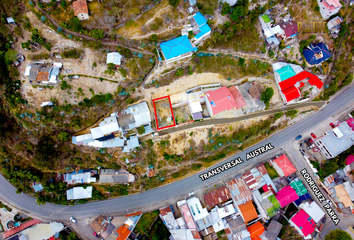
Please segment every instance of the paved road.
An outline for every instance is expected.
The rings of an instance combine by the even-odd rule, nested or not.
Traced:
[[[37,205],[35,199],[22,193],[18,194],[15,193],[16,189],[4,178],[0,174],[0,196],[4,201],[9,203],[18,208],[40,217],[53,220],[67,221],[71,215],[79,218],[83,218],[94,215],[99,214],[107,215],[120,214],[142,209],[146,206],[153,204],[158,208],[161,204],[165,204],[169,199],[180,196],[186,196],[186,193],[194,190],[201,189],[207,184],[212,184],[217,181],[232,174],[238,174],[245,169],[247,165],[255,163],[258,159],[262,159],[262,154],[260,156],[242,164],[237,166],[203,182],[197,174],[184,179],[159,188],[153,189],[143,193],[97,202],[90,202],[82,205],[64,206],[49,204],[42,206]],[[278,151],[285,144],[290,142],[298,135],[311,130],[327,118],[340,112],[347,108],[347,104],[351,101],[354,93],[354,87],[351,87],[340,96],[335,99],[322,110],[276,134],[248,149],[224,160],[225,163],[237,157],[240,157],[245,160],[248,152],[266,144],[271,143],[275,148],[271,151]]]
[[[239,117],[230,118],[216,119],[207,119],[200,122],[195,122],[180,126],[178,126],[171,128],[165,130],[159,131],[159,135],[164,135],[184,130],[197,127],[213,125],[230,123],[238,121],[246,120],[248,119],[266,115],[273,114],[277,113],[281,111],[285,111],[291,109],[296,109],[311,106],[315,106],[319,108],[320,108],[326,103],[324,102],[307,102],[309,103],[305,103],[287,106],[282,108],[264,111],[245,115],[243,115]]]

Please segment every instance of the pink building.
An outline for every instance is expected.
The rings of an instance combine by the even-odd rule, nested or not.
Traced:
[[[331,16],[337,14],[342,6],[339,0],[317,0],[320,8],[320,12],[323,18],[326,19],[327,19]]]
[[[289,222],[291,226],[292,225],[305,239],[311,239],[311,235],[314,231],[317,226],[313,219],[302,209],[300,211],[291,218]]]

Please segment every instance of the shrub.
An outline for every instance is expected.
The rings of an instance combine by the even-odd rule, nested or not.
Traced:
[[[95,67],[97,67],[97,63],[95,62],[93,62],[92,66]]]
[[[58,134],[58,138],[60,141],[64,141],[65,142],[69,140],[71,136],[70,134],[64,131],[62,131],[62,132]]]
[[[89,32],[89,36],[94,38],[97,39],[102,39],[105,35],[102,29],[95,29]]]
[[[283,112],[279,112],[274,114],[274,118],[275,120],[280,118],[285,114]]]
[[[298,110],[294,109],[290,109],[292,110],[289,110],[286,112],[286,116],[291,118],[291,119],[295,117],[298,113]]]
[[[66,8],[66,1],[64,0],[62,0],[61,5],[62,8]]]
[[[143,134],[145,133],[145,129],[144,126],[140,126],[138,129],[138,134],[142,135]]]
[[[71,85],[69,84],[64,80],[63,79],[60,85],[61,90],[64,90],[71,89]]]
[[[169,0],[169,4],[174,7],[178,7],[177,6],[180,2],[180,0]]]
[[[124,78],[127,76],[127,70],[123,68],[119,68],[119,71]]]
[[[184,75],[182,74],[184,73],[183,70],[184,69],[178,68],[175,74],[175,76],[179,77]]]
[[[266,88],[266,90],[262,92],[260,99],[261,101],[265,101],[263,102],[265,103],[267,107],[269,107],[269,103],[271,99],[274,94],[274,89],[270,87]]]
[[[72,50],[67,50],[63,52],[60,54],[62,58],[69,58],[78,59],[82,53],[84,51],[80,49],[70,49]]]

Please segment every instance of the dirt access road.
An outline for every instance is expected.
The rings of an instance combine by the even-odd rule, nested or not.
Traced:
[[[145,50],[144,51],[134,48],[129,47],[120,43],[104,40],[98,40],[92,37],[66,29],[60,26],[60,24],[54,20],[51,16],[48,15],[46,11],[42,9],[37,6],[37,0],[35,0],[35,6],[36,10],[40,11],[45,17],[51,21],[54,26],[58,28],[60,27],[62,30],[63,31],[74,36],[88,40],[95,41],[100,41],[102,44],[110,46],[120,46],[131,50],[137,52],[150,55],[153,55],[153,53],[149,51]]]

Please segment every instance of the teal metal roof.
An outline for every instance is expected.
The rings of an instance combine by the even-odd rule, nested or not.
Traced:
[[[280,75],[281,81],[283,81],[287,79],[296,75],[295,71],[294,71],[290,65],[288,65],[284,67],[277,70],[275,71]]]
[[[185,35],[180,37],[179,37],[166,42],[160,44],[160,47],[166,59],[167,60],[171,59],[175,57],[179,56],[192,51],[194,52],[197,51],[197,47],[193,48],[187,36]]]

